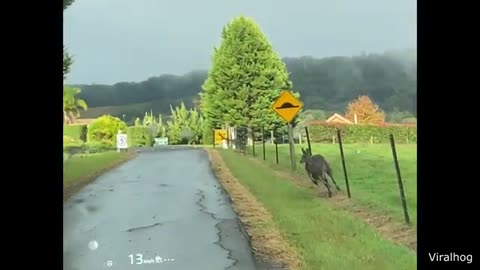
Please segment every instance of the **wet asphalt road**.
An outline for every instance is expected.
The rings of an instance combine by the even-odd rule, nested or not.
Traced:
[[[255,263],[249,247],[248,241],[242,232],[228,199],[215,178],[210,167],[207,154],[199,149],[183,148],[173,150],[151,150],[140,153],[138,157],[105,174],[70,198],[64,205],[64,270],[129,269],[215,270],[228,269],[248,270],[255,269]]]

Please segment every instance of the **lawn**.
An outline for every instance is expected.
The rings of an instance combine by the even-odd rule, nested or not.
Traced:
[[[97,175],[119,163],[128,159],[131,153],[110,151],[108,152],[99,153],[91,154],[79,154],[75,155],[68,160],[64,162],[64,190],[80,181],[84,181],[89,178],[95,177]]]
[[[233,174],[263,205],[272,215],[274,221],[287,240],[301,255],[307,265],[305,269],[319,270],[324,269],[376,269],[380,270],[397,269],[416,269],[416,257],[414,252],[403,246],[397,245],[382,238],[369,226],[357,219],[351,214],[345,210],[333,207],[324,200],[320,200],[311,192],[288,181],[282,181],[270,168],[261,166],[237,153],[230,151],[220,150],[222,157]],[[356,194],[360,194],[359,187]]]
[[[383,213],[387,213],[397,220],[403,222],[404,218],[397,178],[390,145],[386,144],[345,144],[343,147],[352,199],[362,204],[370,207]],[[409,215],[413,225],[416,226],[417,215],[417,146],[413,144],[400,144],[396,147]],[[313,155],[319,153],[325,156],[331,166],[337,183],[346,195],[345,179],[338,144],[312,144]],[[279,166],[287,170],[291,169],[288,145],[278,145],[279,157]],[[305,180],[309,181],[303,166],[299,162],[301,154],[301,147],[307,148],[307,144],[301,145],[295,145],[297,172],[305,176]],[[271,145],[266,145],[266,161],[276,167],[275,147]],[[263,153],[262,144],[255,146],[256,158],[263,159]],[[246,154],[253,155],[251,146]]]

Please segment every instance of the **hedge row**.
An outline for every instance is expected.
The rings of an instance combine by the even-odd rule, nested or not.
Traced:
[[[71,143],[73,144],[64,144],[63,149],[64,152],[75,154],[76,153],[99,153],[116,149],[113,145],[108,142],[101,142],[94,141],[90,142],[78,144]]]
[[[64,136],[67,136],[72,138],[76,140],[79,140],[85,142],[87,138],[87,125],[64,125],[64,130],[63,132]]]
[[[146,146],[153,146],[154,142],[154,138],[151,133],[151,129],[147,127],[137,127],[133,126],[127,128],[128,143],[129,147]],[[73,144],[78,145],[87,141],[87,136],[88,130],[87,125],[64,125],[64,145],[71,145]],[[98,140],[91,138],[92,140],[87,143],[90,145],[96,145],[92,148],[98,149],[96,148],[106,148],[107,143],[112,147],[114,146],[114,142],[107,141],[103,140]],[[103,145],[102,147],[99,146]]]
[[[128,146],[131,147],[149,146],[153,146],[154,142],[154,138],[149,127],[133,126],[127,128],[127,138]]]
[[[382,126],[360,125],[346,125],[324,124],[316,124],[308,127],[309,134],[311,142],[318,143],[332,142],[336,141],[337,135],[337,129],[340,129],[343,143],[390,143],[389,138],[390,134],[393,134],[396,143],[417,143],[417,130],[415,126]]]

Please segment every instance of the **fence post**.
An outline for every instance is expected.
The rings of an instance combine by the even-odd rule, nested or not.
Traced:
[[[264,132],[264,128],[262,125],[262,139],[263,155],[263,160],[266,160],[265,149],[265,141]]]
[[[279,164],[278,155],[278,143],[275,139],[275,143],[274,141],[275,144],[275,148],[276,158],[276,164],[278,165]]]
[[[341,134],[340,129],[337,129],[337,134],[340,151],[342,163],[343,168],[344,172],[345,181],[346,185],[348,198],[351,198],[350,187],[349,189],[348,175],[345,160],[344,155],[343,146],[341,138]]]
[[[394,161],[399,188],[404,215],[405,221],[408,224],[410,224],[410,220],[407,207],[406,200],[404,192],[403,183],[401,176],[398,160],[396,150],[394,138],[393,134],[390,134],[390,140],[392,152],[393,157]]]
[[[296,169],[295,155],[294,144],[293,132],[293,128],[291,123],[289,123],[288,126],[288,136],[290,155],[291,167],[292,171],[295,171]]]
[[[214,149],[215,147],[215,129],[212,130],[213,133],[212,136],[213,134],[212,139],[212,144]]]
[[[255,156],[255,130],[252,126],[251,130],[252,142],[252,152],[254,158]]]

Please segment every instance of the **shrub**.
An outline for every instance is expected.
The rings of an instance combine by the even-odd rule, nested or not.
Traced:
[[[87,138],[87,125],[64,125],[64,130],[63,132],[64,136],[67,136],[72,138],[76,140],[79,140],[85,142]]]
[[[79,150],[84,151],[82,150],[86,149],[85,144],[81,143],[77,144],[64,144],[63,149],[64,152],[77,152]]]
[[[211,129],[206,125],[205,125],[202,132],[202,144],[207,145],[211,145],[213,142],[213,129]]]
[[[378,126],[370,125],[350,125],[328,124],[316,124],[309,127],[309,131],[310,141],[315,143],[322,142],[332,142],[334,137],[336,141],[337,129],[340,129],[342,136],[342,143],[389,143],[389,135],[393,134],[396,143],[417,143],[417,130],[415,126],[387,125]]]
[[[153,146],[154,142],[154,138],[150,127],[137,126],[127,127],[127,138],[128,146],[130,147],[149,146]]]
[[[104,152],[108,151],[113,150],[116,148],[114,144],[108,141],[90,141],[86,143],[85,143],[83,147],[84,147],[84,151],[91,153],[97,153]]]
[[[93,141],[111,143],[112,145],[116,145],[116,136],[121,129],[124,133],[127,129],[127,125],[121,120],[119,118],[108,115],[104,115],[94,120],[88,127],[88,133],[87,131],[88,138],[88,142],[95,142]]]
[[[74,138],[69,136],[65,136],[64,134],[63,139],[63,144],[65,145],[82,143],[82,141],[78,140],[77,140]]]

